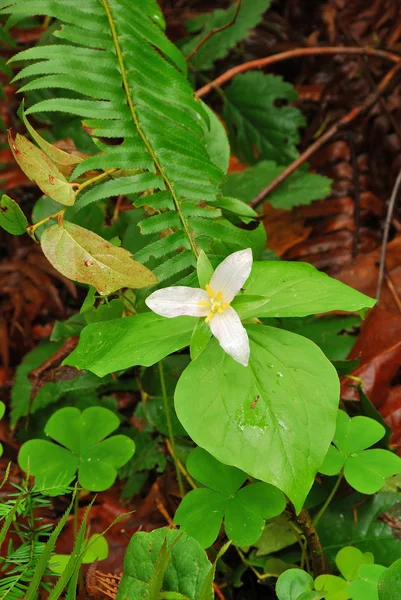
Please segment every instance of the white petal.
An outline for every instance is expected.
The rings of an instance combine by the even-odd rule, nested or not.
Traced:
[[[215,293],[222,292],[224,302],[230,302],[238,293],[248,278],[250,274],[252,266],[252,250],[250,248],[233,253],[228,256],[216,269],[210,282],[210,286]]]
[[[210,307],[204,306],[199,306],[199,302],[208,302],[210,299],[206,291],[198,288],[194,288],[183,286],[174,286],[158,290],[152,293],[145,301],[147,306],[155,313],[169,318],[186,315],[188,316],[201,317],[206,316],[210,311]]]
[[[222,313],[216,313],[211,319],[209,323],[212,333],[218,340],[223,350],[231,356],[235,360],[244,366],[248,366],[250,352],[249,341],[247,333],[241,322],[239,317],[235,310],[231,307],[227,307]]]

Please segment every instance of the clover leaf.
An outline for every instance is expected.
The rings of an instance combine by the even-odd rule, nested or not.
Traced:
[[[103,407],[95,406],[81,411],[73,407],[62,408],[52,415],[45,427],[45,434],[60,444],[59,446],[49,441],[38,439],[31,440],[23,444],[19,452],[18,461],[21,468],[36,477],[36,483],[43,486],[63,475],[63,480],[70,482],[78,470],[78,481],[83,488],[92,491],[101,491],[109,488],[115,481],[117,474],[117,469],[123,465],[133,456],[135,449],[135,444],[129,437],[122,435],[109,436],[119,425],[119,418],[111,411]]]
[[[207,487],[195,489],[186,495],[179,506],[175,516],[175,523],[180,525],[205,548],[213,544],[218,535],[223,519],[227,536],[235,545],[242,546],[253,544],[261,536],[265,524],[265,520],[278,515],[284,510],[286,503],[284,494],[272,485],[262,482],[254,483],[241,488],[248,477],[245,473],[238,469],[221,463],[206,451],[198,447],[188,456],[187,469],[192,477]]]
[[[344,412],[340,410],[338,414],[335,434],[333,440],[333,445],[330,446],[323,465],[319,469],[321,473],[328,475],[335,475],[343,469],[345,479],[354,489],[362,493],[369,494],[375,493],[383,487],[386,478],[401,472],[401,459],[390,451],[382,449],[365,450],[379,441],[385,434],[385,428],[375,420],[362,416],[351,418]]]

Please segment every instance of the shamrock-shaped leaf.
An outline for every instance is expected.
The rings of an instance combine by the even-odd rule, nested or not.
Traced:
[[[359,577],[359,573],[361,566],[375,563],[374,562],[374,555],[370,552],[366,552],[364,553],[356,547],[349,546],[341,549],[337,554],[335,561],[340,572],[347,581],[351,581]]]
[[[325,600],[348,600],[350,597],[348,591],[348,586],[346,581],[340,577],[328,574],[318,576],[315,580],[314,585],[316,590],[320,591],[324,596]]]
[[[285,498],[282,492],[270,484],[259,482],[241,488],[248,475],[236,468],[222,464],[207,452],[198,447],[190,455],[187,462],[187,468],[192,477],[208,487],[194,490],[187,494],[182,501],[175,515],[175,522],[181,526],[204,547],[209,547],[216,540],[223,518],[227,536],[238,546],[250,545],[255,542],[262,534],[266,519],[276,516],[285,509]]]
[[[107,539],[101,534],[93,534],[86,543],[86,548],[81,560],[82,564],[89,564],[106,559],[108,556],[109,549]],[[54,554],[49,562],[49,568],[54,572],[59,575],[63,573],[70,559],[71,555],[59,554]]]
[[[336,430],[333,440],[334,445],[330,447],[320,471],[327,475],[333,475],[339,473],[343,467],[345,478],[350,485],[359,492],[367,494],[373,494],[382,488],[386,478],[397,473],[401,472],[401,460],[398,456],[387,450],[381,449],[365,449],[379,441],[385,434],[385,428],[375,420],[362,416],[351,418],[343,411],[338,411]]]
[[[117,469],[126,463],[134,455],[135,445],[133,440],[123,435],[118,435],[104,439],[119,426],[119,419],[112,411],[98,406],[85,409],[82,413],[77,408],[71,407],[63,408],[54,413],[47,423],[45,430],[46,434],[61,445],[57,445],[49,441],[37,439],[26,442],[20,449],[18,460],[22,469],[35,476],[37,484],[41,483],[44,487],[62,472],[66,481],[71,481],[78,470],[78,481],[83,488],[93,491],[101,491],[109,488],[114,482],[117,475]]]
[[[320,592],[313,590],[313,578],[303,570],[296,568],[286,570],[278,579],[276,587],[276,592],[278,600],[318,600],[324,597]]]
[[[365,564],[360,567],[359,574],[359,578],[351,581],[348,585],[349,596],[351,600],[379,600],[378,591],[378,584],[380,578],[386,570],[386,567],[379,565],[370,564],[370,565]]]

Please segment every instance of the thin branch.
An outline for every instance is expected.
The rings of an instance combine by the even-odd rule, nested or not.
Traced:
[[[229,22],[222,26],[218,28],[214,28],[209,31],[198,43],[192,50],[188,55],[185,60],[188,61],[192,58],[207,41],[216,34],[234,25],[237,19],[242,2],[242,0],[237,0],[237,4],[234,16]]]
[[[342,128],[348,125],[377,102],[378,98],[382,95],[392,81],[395,73],[401,68],[401,60],[386,75],[380,83],[375,93],[370,95],[367,100],[363,105],[354,108],[334,124],[319,138],[309,147],[294,161],[289,165],[274,179],[249,203],[252,208],[255,208],[261,204],[267,196],[304,163]]]
[[[376,296],[377,302],[380,302],[381,291],[385,273],[385,267],[387,246],[390,228],[392,217],[394,210],[395,204],[401,184],[401,170],[400,170],[396,179],[388,206],[383,236],[381,251],[378,280]]]
[[[238,74],[253,69],[258,69],[272,65],[279,62],[299,57],[307,56],[345,54],[348,55],[360,55],[385,59],[397,64],[401,62],[401,55],[389,51],[372,48],[350,47],[337,47],[328,46],[324,47],[306,47],[294,49],[259,59],[243,63],[230,69],[209,83],[200,88],[195,94],[199,97],[204,97],[214,89],[220,87],[229,81]]]

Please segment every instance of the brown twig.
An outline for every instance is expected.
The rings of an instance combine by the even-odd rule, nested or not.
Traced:
[[[377,91],[369,96],[367,101],[363,105],[354,108],[335,123],[294,161],[274,179],[249,203],[252,208],[255,208],[261,204],[267,196],[304,163],[319,149],[341,129],[353,121],[372,106],[391,83],[395,73],[401,68],[401,61],[387,73],[378,86]]]
[[[388,207],[387,212],[384,229],[381,251],[380,259],[379,272],[376,296],[377,301],[379,304],[381,293],[381,291],[385,273],[385,266],[387,246],[391,222],[396,200],[398,195],[399,189],[401,185],[401,169],[400,169],[393,188]]]
[[[185,60],[189,61],[199,50],[211,37],[220,32],[234,25],[237,19],[242,2],[242,0],[237,0],[237,4],[234,16],[229,22],[222,26],[218,28],[214,28],[207,33],[204,38],[201,39],[198,43],[188,55]]]
[[[288,505],[285,511],[289,520],[298,526],[305,538],[307,542],[310,554],[313,573],[315,578],[322,574],[330,572],[329,566],[319,537],[307,510],[304,509],[297,515],[291,505]]]
[[[337,47],[327,46],[325,47],[307,47],[299,48],[279,53],[244,63],[236,66],[230,69],[212,81],[200,88],[195,94],[199,97],[204,97],[214,89],[220,87],[229,81],[238,74],[254,69],[266,67],[282,61],[305,56],[342,54],[351,55],[361,55],[385,59],[395,63],[401,62],[401,56],[389,51],[371,48],[351,47]]]

